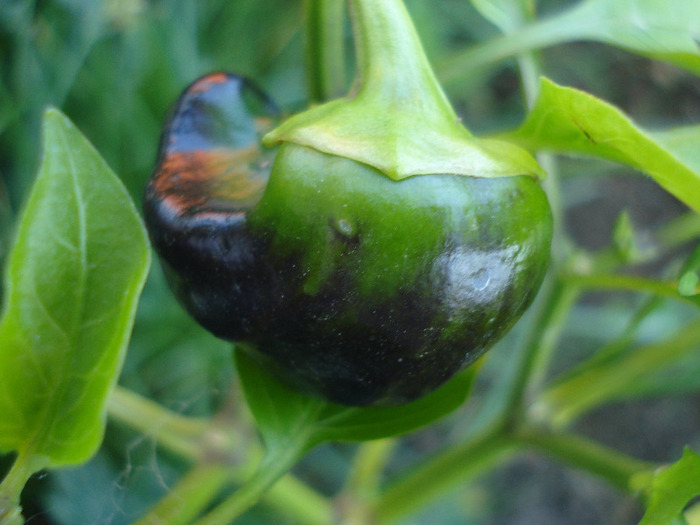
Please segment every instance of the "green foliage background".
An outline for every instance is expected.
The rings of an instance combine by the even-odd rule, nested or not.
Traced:
[[[0,9],[0,256],[6,255],[17,215],[38,167],[40,118],[47,104],[62,108],[122,179],[137,204],[154,162],[161,126],[168,108],[186,84],[212,69],[233,71],[253,78],[289,113],[306,105],[301,0],[42,0],[3,0]],[[248,424],[247,414],[222,413],[240,397],[229,346],[209,336],[184,315],[166,288],[155,264],[141,301],[121,384],[187,416],[204,416],[219,412]],[[131,523],[165,494],[186,469],[182,458],[156,450],[153,440],[115,422],[109,425],[104,447],[87,465],[33,480],[25,496],[26,515],[36,523]],[[510,523],[514,515],[529,523],[636,523],[642,512],[636,503],[588,477],[527,454],[475,484],[464,485],[407,523],[468,523]],[[566,227],[579,245],[593,252],[609,248],[617,216],[628,209],[637,250],[664,248],[665,257],[635,267],[632,275],[657,276],[676,269],[667,265],[700,234],[698,219],[656,185],[630,169],[602,161],[567,159],[560,162]],[[464,0],[406,0],[427,52],[460,116],[475,134],[498,133],[518,126],[526,113],[515,61],[509,59],[462,74],[463,49],[499,36],[499,31]],[[615,104],[647,129],[657,129],[700,122],[700,83],[697,77],[679,68],[598,43],[576,42],[549,48],[542,53],[542,71],[559,84],[581,88]],[[618,403],[595,411],[577,423],[576,430],[643,459],[674,462],[687,444],[700,450],[700,414],[696,409],[700,387],[700,356],[690,353],[670,368],[620,393]],[[499,387],[512,369],[514,343],[524,336],[518,327],[490,354],[473,399],[447,420],[400,442],[388,470],[393,473],[479,427],[478,408],[501,403]],[[635,294],[589,294],[575,306],[564,325],[562,350],[554,362],[554,372],[564,370],[625,331],[641,301]],[[354,449],[353,445],[327,445],[315,450],[296,470],[297,475],[326,495],[341,488]],[[671,339],[694,312],[693,307],[669,301],[645,318],[633,337],[642,346],[664,337]],[[267,505],[246,514],[241,523],[281,522],[280,513]],[[538,16],[545,17],[563,11],[571,2],[544,0],[538,2]],[[549,392],[555,401],[566,397],[566,392]],[[623,401],[634,394],[647,400]]]

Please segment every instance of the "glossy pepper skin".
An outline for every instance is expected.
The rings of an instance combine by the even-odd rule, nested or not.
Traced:
[[[164,136],[158,167],[146,191],[145,214],[151,237],[178,299],[201,324],[217,336],[240,344],[293,386],[336,403],[351,405],[393,405],[409,402],[433,390],[477,358],[512,326],[532,301],[547,269],[552,227],[550,209],[540,184],[530,176],[479,178],[440,174],[416,176],[396,182],[370,166],[291,143],[280,146],[268,180],[261,183],[252,170],[221,190],[213,189],[222,176],[202,167],[202,159],[217,153],[218,147],[194,148],[190,164],[174,169],[167,146],[179,139],[173,123],[198,94],[191,90],[181,98]],[[238,151],[238,144],[229,143],[229,152]],[[229,104],[213,96],[217,104]]]

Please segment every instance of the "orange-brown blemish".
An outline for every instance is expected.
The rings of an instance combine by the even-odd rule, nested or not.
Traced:
[[[212,85],[221,84],[229,81],[229,77],[224,73],[214,73],[204,77],[200,79],[190,86],[186,93],[199,93],[208,91]]]
[[[255,203],[261,194],[266,184],[251,167],[251,162],[259,154],[256,147],[236,151],[220,150],[180,152],[165,155],[151,182],[151,189],[167,206],[181,213],[196,213],[204,208],[214,213],[224,209],[238,209],[248,207]]]

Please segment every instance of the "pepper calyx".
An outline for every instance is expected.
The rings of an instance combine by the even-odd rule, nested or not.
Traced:
[[[445,174],[487,178],[524,175],[543,178],[544,173],[532,156],[522,148],[504,141],[475,138],[461,123],[442,90],[429,64],[409,15],[401,0],[349,0],[358,60],[358,73],[349,95],[312,108],[290,118],[263,138],[263,144],[270,147],[283,142],[293,142],[326,153],[352,159],[376,168],[395,181],[418,175]]]

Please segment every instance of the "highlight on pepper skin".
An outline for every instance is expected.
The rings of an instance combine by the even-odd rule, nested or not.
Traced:
[[[156,169],[146,191],[144,207],[147,226],[174,294],[193,317],[214,335],[237,343],[286,382],[313,395],[346,405],[392,405],[406,403],[435,389],[481,355],[511,327],[533,300],[547,267],[552,226],[547,198],[536,180],[525,175],[492,179],[438,174],[412,177],[396,183],[369,166],[291,143],[281,145],[271,166],[269,152],[260,149],[257,119],[249,109],[252,101],[269,120],[273,104],[248,81],[235,75],[216,73],[194,82],[178,100],[164,130]]]

